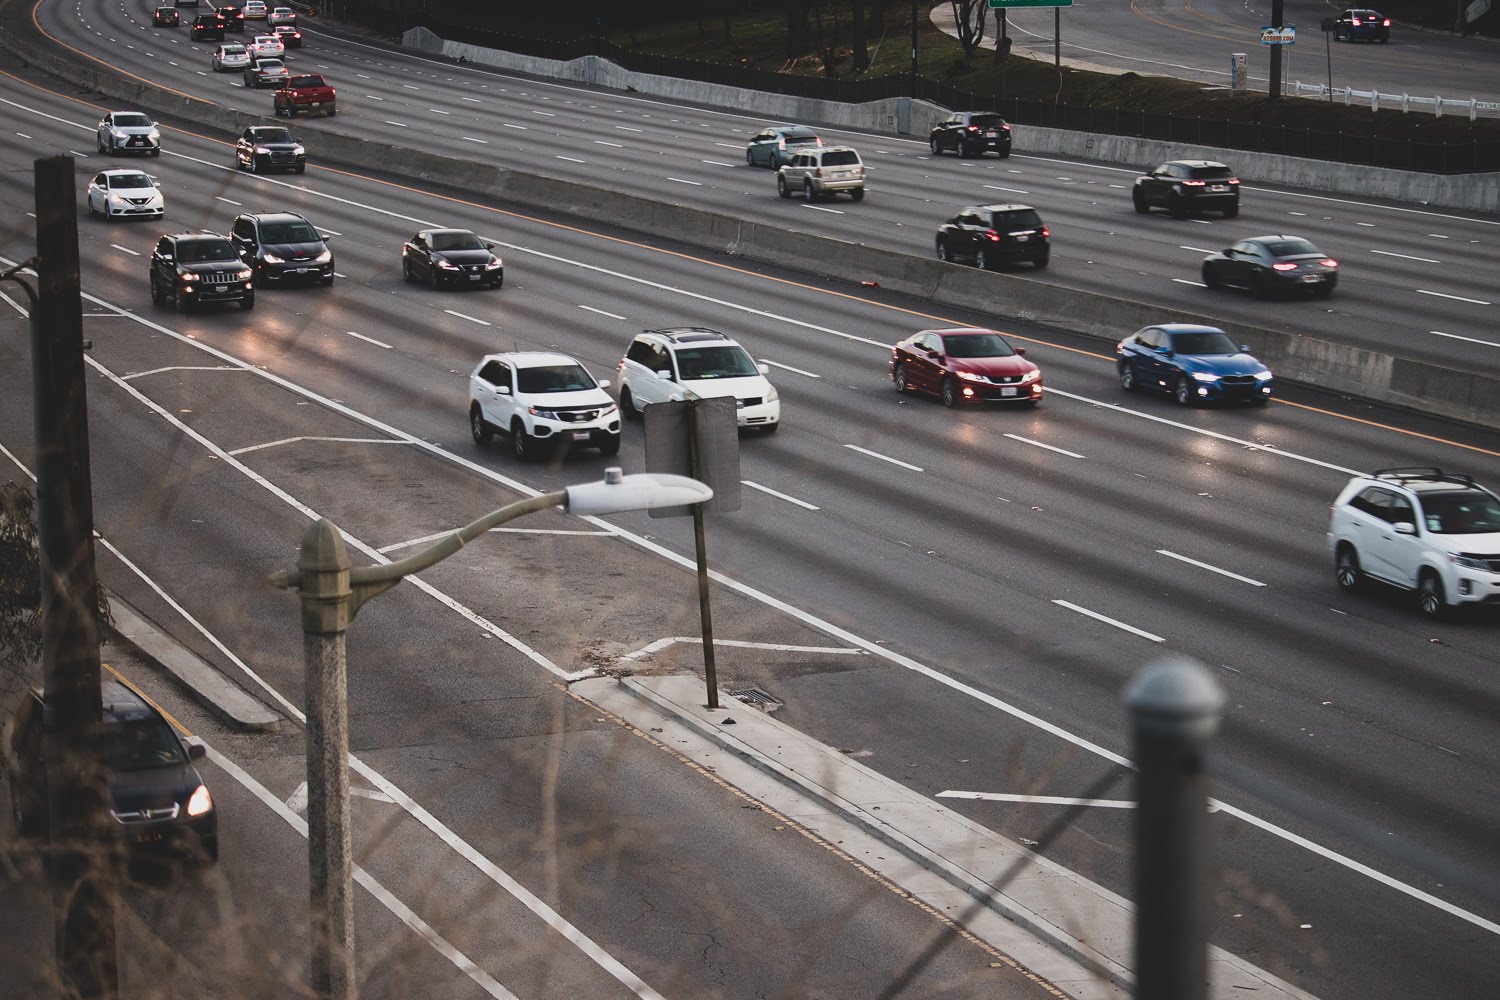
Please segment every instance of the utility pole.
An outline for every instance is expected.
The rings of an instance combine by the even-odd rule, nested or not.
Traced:
[[[911,78],[910,85],[911,97],[917,97],[918,62],[918,0],[912,0],[911,11]]]
[[[34,161],[38,289],[31,311],[36,446],[38,539],[40,551],[44,697],[54,724],[44,729],[56,951],[63,995],[96,1000],[113,1000],[118,994],[116,939],[116,862],[102,747],[102,712],[98,625],[99,593],[94,561],[92,504],[73,157],[62,156]]]
[[[1269,78],[1269,98],[1274,100],[1280,97],[1283,89],[1282,85],[1283,69],[1283,54],[1281,45],[1272,45],[1270,55]],[[1284,0],[1272,0],[1271,27],[1280,28],[1284,26]]]

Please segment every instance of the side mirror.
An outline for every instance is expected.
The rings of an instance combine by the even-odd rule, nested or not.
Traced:
[[[607,379],[599,379],[598,384],[600,388],[607,389],[611,384],[611,380]]]
[[[1239,344],[1239,350],[1243,353],[1250,353],[1251,349],[1248,344]]]
[[[658,377],[669,381],[673,380],[671,372],[667,370],[659,370],[655,372]]]
[[[493,242],[485,241],[484,244],[487,249],[492,250],[495,248],[495,244]]]
[[[319,231],[319,236],[325,243],[328,242],[335,238],[335,234]]]
[[[207,746],[200,738],[193,736],[183,737],[183,742],[188,758],[193,761],[204,759],[207,754]]]
[[[1400,522],[1393,525],[1395,533],[1399,534],[1412,536],[1416,535],[1416,529],[1415,525],[1409,522]]]
[[[1014,350],[1017,356],[1025,356],[1027,348],[1023,347],[1017,347]]]
[[[758,363],[756,367],[759,373],[763,376],[769,375],[769,365],[762,363]]]
[[[159,255],[162,260],[167,261],[172,261],[175,259],[173,254],[168,253],[163,253]]]
[[[510,386],[502,385],[495,386],[496,393],[502,395],[512,395],[512,390]]]

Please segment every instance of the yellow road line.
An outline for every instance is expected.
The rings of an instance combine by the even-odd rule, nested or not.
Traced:
[[[107,663],[101,663],[102,668],[114,676],[117,680],[136,694],[160,713],[168,722],[185,736],[190,736],[194,735],[170,713],[148,696],[142,690]]]

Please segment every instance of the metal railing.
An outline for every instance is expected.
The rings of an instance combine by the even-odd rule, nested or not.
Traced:
[[[1500,103],[1482,101],[1472,98],[1466,100],[1433,96],[1412,95],[1407,93],[1382,93],[1377,90],[1363,91],[1355,89],[1351,86],[1331,88],[1325,84],[1304,82],[1297,80],[1288,85],[1287,92],[1292,96],[1316,98],[1341,102],[1347,106],[1355,103],[1368,104],[1372,110],[1431,111],[1435,117],[1441,117],[1446,110],[1451,114],[1466,114],[1470,121],[1475,121],[1478,115],[1494,116],[1500,114]]]

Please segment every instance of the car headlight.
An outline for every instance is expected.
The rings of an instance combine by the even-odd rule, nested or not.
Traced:
[[[600,417],[607,417],[617,412],[618,408],[615,404],[611,403],[600,411]]]
[[[503,265],[501,258],[492,258],[485,266],[485,270],[493,270],[501,268]]]
[[[768,386],[764,399],[768,402],[779,400],[779,394],[774,386]]]
[[[252,276],[252,271],[248,267],[237,272],[237,278],[240,280],[249,280]]]
[[[197,279],[197,275],[191,272],[179,272],[179,278],[185,283],[190,283]]]
[[[1255,373],[1254,378],[1258,381],[1266,381],[1270,380],[1274,377],[1272,372],[1268,370]]]
[[[160,131],[154,128],[148,134],[148,138],[154,141],[159,141],[160,137]]]
[[[116,128],[111,128],[110,131],[111,135],[116,138],[125,138],[126,134],[123,130]]]
[[[260,155],[267,155],[271,152],[269,148],[262,146],[256,146],[254,149],[255,154]]]
[[[187,806],[187,815],[195,817],[210,812],[214,807],[212,797],[205,785],[199,785],[189,799]]]
[[[547,419],[558,419],[556,411],[541,408],[534,406],[530,406],[527,412],[531,415]]]
[[[262,258],[264,262],[275,264],[283,263],[284,259],[278,255],[268,252],[264,253]]]
[[[458,270],[459,266],[445,259],[438,258],[436,261],[438,267],[445,269]]]
[[[301,145],[296,145],[292,151],[294,155],[300,156],[305,154],[305,148]]]
[[[1040,378],[1040,373],[1039,369],[1033,369],[1021,375],[1020,384],[1025,384],[1036,380]]]
[[[1219,378],[1217,374],[1202,372],[1193,372],[1191,374],[1194,379],[1200,382],[1209,383],[1217,382]]]
[[[960,371],[955,373],[962,380],[974,382],[983,382],[988,380],[985,376],[969,372]]]
[[[1485,560],[1454,554],[1449,554],[1449,558],[1455,565],[1460,567],[1482,571],[1492,571],[1489,563]]]
[[[315,263],[327,263],[331,261],[333,256],[330,250],[325,248],[314,260]]]
[[[115,193],[111,193],[107,196],[109,201],[116,203],[121,203],[125,201],[124,196]]]

